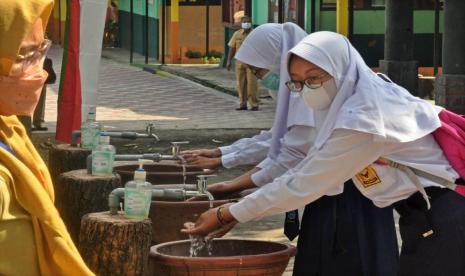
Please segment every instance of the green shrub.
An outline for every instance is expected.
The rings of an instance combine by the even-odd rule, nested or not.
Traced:
[[[220,58],[221,59],[223,55],[223,53],[215,50],[211,50],[213,51],[210,51],[205,55],[210,58],[212,57],[216,58]]]
[[[202,56],[202,54],[200,52],[196,51],[188,50],[186,53],[186,57],[191,58],[201,58]]]

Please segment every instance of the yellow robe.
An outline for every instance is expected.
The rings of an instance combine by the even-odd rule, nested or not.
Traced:
[[[94,275],[84,263],[72,241],[54,205],[54,196],[52,182],[47,168],[28,137],[22,125],[15,116],[0,116],[0,140],[11,148],[17,157],[0,147],[0,217],[0,261],[0,274],[15,275]],[[25,258],[30,259],[25,262]]]

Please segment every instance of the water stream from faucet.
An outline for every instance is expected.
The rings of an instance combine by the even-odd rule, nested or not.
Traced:
[[[182,168],[182,181],[184,192],[186,192],[187,191],[186,186],[186,173],[187,167],[186,169],[187,164],[186,160],[180,155],[177,157],[180,159]],[[185,196],[184,200],[188,199]]]
[[[198,257],[207,255],[210,256],[212,255],[213,245],[213,239],[206,239],[205,237],[197,235],[189,235],[191,246],[190,244],[189,254],[190,252],[190,257]]]
[[[209,202],[209,206],[210,210],[212,208],[214,208],[214,198],[212,194],[208,191],[206,191],[206,194],[208,198]]]

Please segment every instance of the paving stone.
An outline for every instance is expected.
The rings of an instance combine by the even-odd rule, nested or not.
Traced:
[[[275,105],[268,99],[264,99],[264,103],[259,112],[239,112],[234,109],[239,105],[237,98],[173,75],[168,76],[149,73],[121,62],[124,58],[112,56],[117,60],[103,58],[101,61],[97,108],[97,120],[113,129],[130,130],[143,130],[148,122],[154,122],[159,129],[226,128],[261,128],[266,129],[271,127],[274,116]],[[54,133],[57,116],[57,105],[59,80],[56,84],[48,85],[46,105],[45,125]],[[59,79],[61,69],[62,49],[54,45],[48,54],[53,59],[54,67]]]

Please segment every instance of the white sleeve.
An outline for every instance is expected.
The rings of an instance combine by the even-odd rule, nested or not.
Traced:
[[[266,168],[266,167],[271,165],[274,161],[269,157],[267,157],[267,158],[260,162],[256,167],[260,168],[261,169]]]
[[[299,208],[318,199],[337,186],[342,186],[345,182],[381,156],[385,145],[381,142],[375,142],[372,134],[337,128],[319,151],[312,148],[307,157],[298,165],[299,171],[292,170],[268,184],[261,187],[256,191],[230,207],[231,214],[240,222],[244,222],[264,216],[280,213]]]
[[[271,142],[271,138],[268,140],[262,141],[258,141],[247,146],[242,149],[235,152],[230,153],[221,157],[222,166],[226,168],[231,168],[237,166],[244,165],[248,165],[252,164],[255,165],[266,158],[269,151],[270,146]]]
[[[242,150],[247,147],[254,143],[264,141],[271,139],[272,135],[271,129],[266,131],[262,131],[258,134],[250,138],[243,138],[238,140],[232,144],[228,146],[219,147],[220,151],[221,151],[222,155],[226,155],[235,152]]]
[[[313,144],[313,139],[311,139],[311,132],[316,130],[312,127],[300,125],[295,125],[286,133],[281,142],[282,146],[279,154],[275,160],[268,162],[266,167],[262,167],[261,170],[253,174],[251,178],[254,184],[259,187],[271,182],[276,178],[280,176],[290,169],[294,167],[305,158],[310,148]]]

